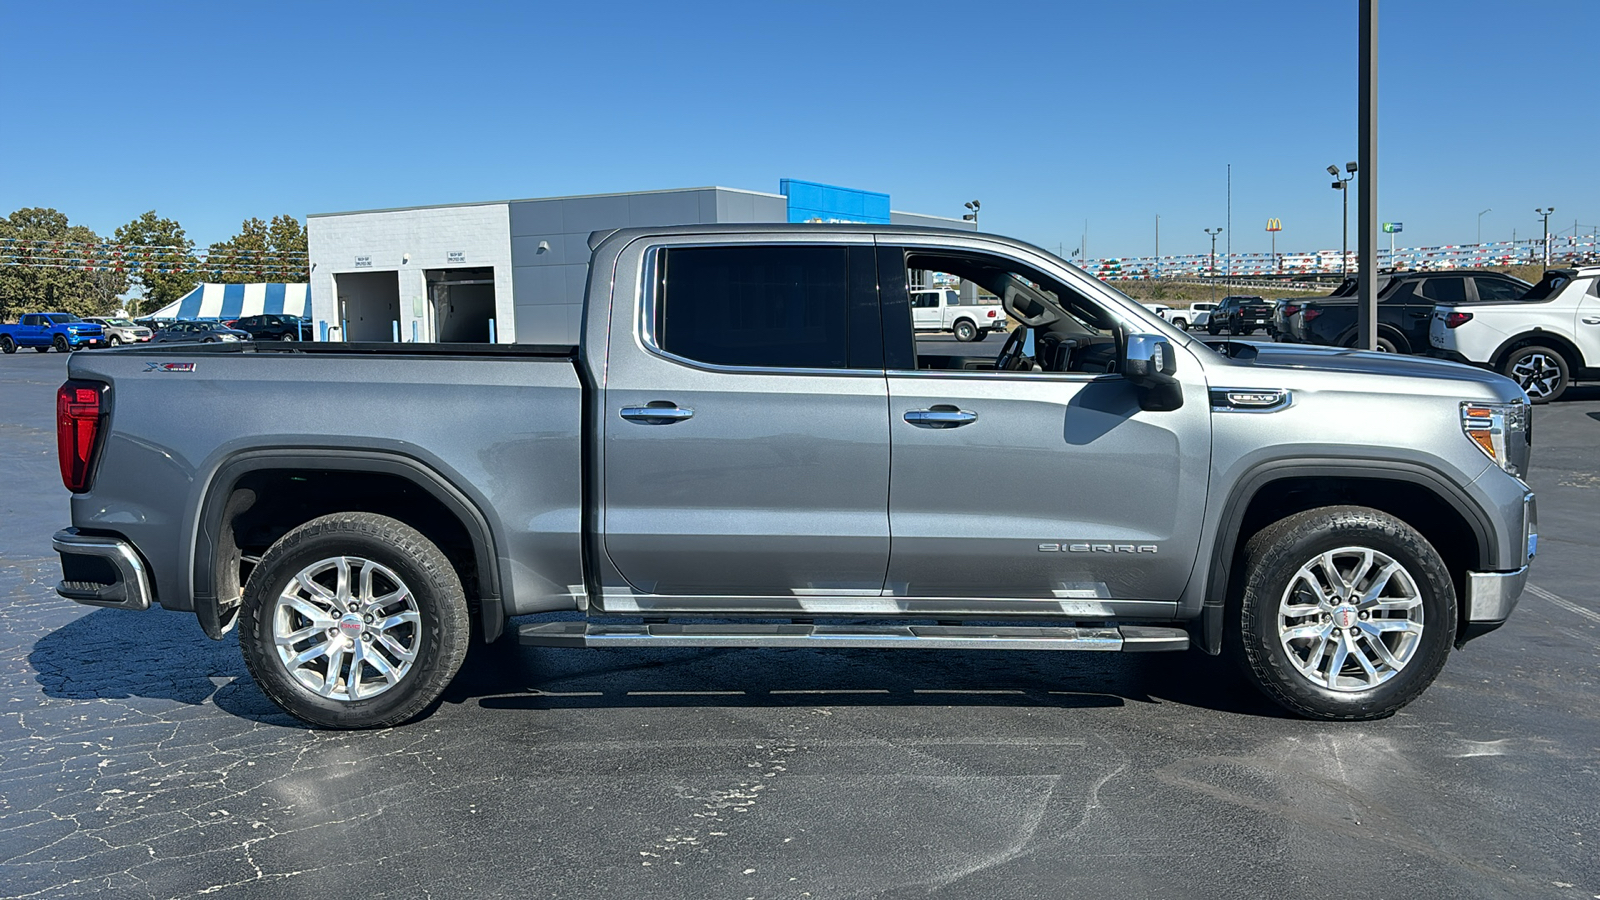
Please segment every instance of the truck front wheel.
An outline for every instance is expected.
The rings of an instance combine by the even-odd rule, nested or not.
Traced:
[[[978,333],[978,329],[971,321],[963,319],[956,322],[953,327],[952,330],[957,341],[962,342],[970,342],[974,340]]]
[[[1433,681],[1446,661],[1456,628],[1456,608],[1451,576],[1436,551],[1416,530],[1393,516],[1363,506],[1323,507],[1291,516],[1263,529],[1248,541],[1243,557],[1244,591],[1230,610],[1229,646],[1251,681],[1282,706],[1307,718],[1330,720],[1365,720],[1387,717],[1414,699]]]
[[[440,696],[459,669],[467,651],[471,631],[467,605],[459,577],[444,554],[422,534],[395,519],[368,513],[340,513],[317,518],[290,531],[268,549],[245,585],[239,631],[243,654],[251,675],[266,695],[286,712],[313,725],[338,729],[386,727],[406,722],[425,712]]]
[[[58,352],[63,353],[68,353],[71,349],[70,345],[66,337],[58,334],[54,337],[53,342],[54,349]]]

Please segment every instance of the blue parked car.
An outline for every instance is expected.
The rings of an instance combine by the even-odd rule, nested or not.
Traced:
[[[105,346],[104,330],[101,325],[82,321],[78,317],[64,313],[32,313],[22,315],[19,323],[14,325],[0,325],[0,352],[12,354],[20,347],[32,347],[39,352],[47,352],[54,347],[59,353],[82,348]]]

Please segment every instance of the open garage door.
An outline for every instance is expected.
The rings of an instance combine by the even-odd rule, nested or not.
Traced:
[[[495,315],[494,267],[425,270],[430,301],[434,341],[453,343],[490,342],[492,338],[491,323]]]
[[[338,273],[334,277],[343,340],[355,342],[387,342],[393,340],[394,323],[400,320],[399,287],[399,272]]]

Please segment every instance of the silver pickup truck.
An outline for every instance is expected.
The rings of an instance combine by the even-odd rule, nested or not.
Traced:
[[[236,628],[251,673],[271,699],[306,722],[340,729],[391,725],[426,714],[455,674],[473,640],[499,640],[511,616],[579,611],[516,624],[521,643],[557,647],[796,647],[1203,652],[1234,656],[1260,689],[1297,714],[1333,720],[1391,715],[1432,683],[1452,648],[1503,623],[1519,598],[1536,544],[1535,501],[1526,483],[1531,423],[1526,395],[1503,376],[1443,361],[1332,349],[1200,342],[1045,250],[998,236],[894,226],[750,225],[632,229],[594,234],[583,333],[579,346],[290,343],[131,348],[74,357],[57,402],[62,475],[72,492],[72,527],[56,534],[65,598],[101,606],[191,610],[212,639]],[[916,339],[906,285],[908,271],[948,272],[996,294],[1016,329],[991,353]],[[951,483],[947,473],[979,466],[1005,475],[984,484]]]

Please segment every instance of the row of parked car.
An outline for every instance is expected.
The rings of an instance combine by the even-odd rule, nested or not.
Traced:
[[[297,316],[265,314],[220,321],[159,320],[107,317],[79,317],[65,313],[31,313],[22,315],[16,324],[0,324],[0,352],[9,354],[28,346],[39,352],[69,352],[73,350],[141,343],[167,343],[308,340],[311,336],[310,320]]]
[[[1574,381],[1600,379],[1600,265],[1548,270],[1537,285],[1493,271],[1463,270],[1382,273],[1377,281],[1377,351],[1438,356],[1493,369],[1515,380],[1537,404],[1560,397]],[[1354,348],[1360,295],[1358,278],[1350,277],[1327,297],[1270,300],[1254,295],[1230,295],[1218,303],[1195,303],[1187,310],[1169,310],[1161,314],[1178,326],[1219,335],[1247,336],[1259,331],[1276,341]]]

